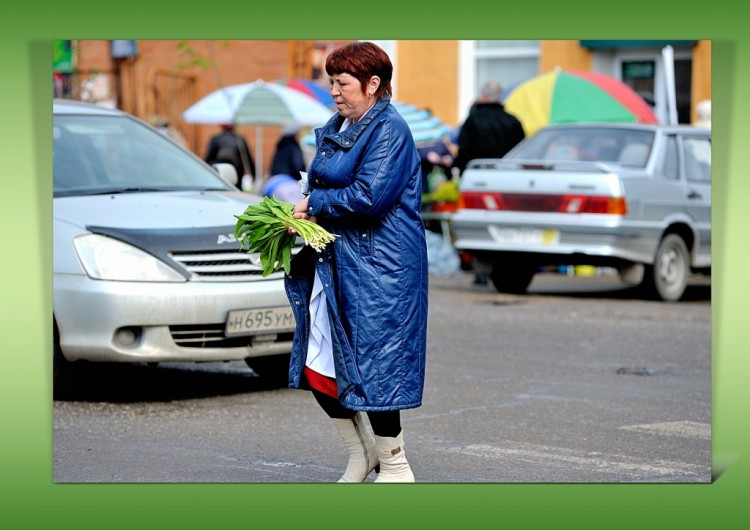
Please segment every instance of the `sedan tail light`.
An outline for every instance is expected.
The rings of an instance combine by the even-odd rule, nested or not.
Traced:
[[[468,209],[499,210],[537,212],[584,213],[623,215],[627,214],[627,204],[624,197],[578,195],[574,194],[564,195],[486,192],[461,192],[459,202],[459,208]]]

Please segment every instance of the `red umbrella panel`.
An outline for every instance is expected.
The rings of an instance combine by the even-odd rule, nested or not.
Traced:
[[[607,75],[592,72],[578,71],[564,71],[558,69],[535,77],[516,86],[505,99],[505,107],[508,112],[515,115],[521,122],[528,137],[545,125],[580,122],[610,122],[659,123],[651,108],[640,96],[627,85]]]
[[[328,89],[323,85],[317,81],[306,79],[296,78],[294,79],[282,79],[277,81],[277,83],[283,85],[303,93],[330,108],[335,108],[335,103]]]

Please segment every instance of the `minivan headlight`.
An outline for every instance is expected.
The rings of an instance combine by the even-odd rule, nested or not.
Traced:
[[[88,276],[94,279],[116,281],[173,282],[183,282],[187,280],[175,270],[153,256],[135,247],[112,238],[95,234],[87,234],[74,238],[73,244],[80,261]]]

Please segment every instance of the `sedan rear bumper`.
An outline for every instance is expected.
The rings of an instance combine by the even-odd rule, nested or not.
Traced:
[[[529,255],[540,255],[540,261],[573,263],[566,257],[589,258],[592,263],[615,262],[652,263],[663,226],[625,221],[621,216],[597,214],[568,215],[536,213],[532,215],[515,213],[508,215],[496,212],[465,210],[453,216],[452,220],[455,237],[455,247],[459,250],[475,254],[508,253],[517,253]]]

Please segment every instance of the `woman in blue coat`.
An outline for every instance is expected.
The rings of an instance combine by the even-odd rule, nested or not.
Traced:
[[[325,61],[332,94],[338,111],[324,127],[315,130],[317,151],[309,169],[306,197],[295,206],[295,217],[317,222],[339,237],[320,254],[307,246],[294,259],[285,283],[297,324],[290,367],[290,387],[309,389],[333,422],[349,452],[349,463],[339,482],[363,482],[369,473],[379,466],[376,482],[415,481],[405,455],[400,410],[421,407],[425,373],[428,273],[424,227],[421,216],[421,174],[420,159],[407,124],[390,103],[392,65],[385,51],[370,42],[353,42],[334,50]],[[367,415],[372,431],[367,427],[363,413]]]

